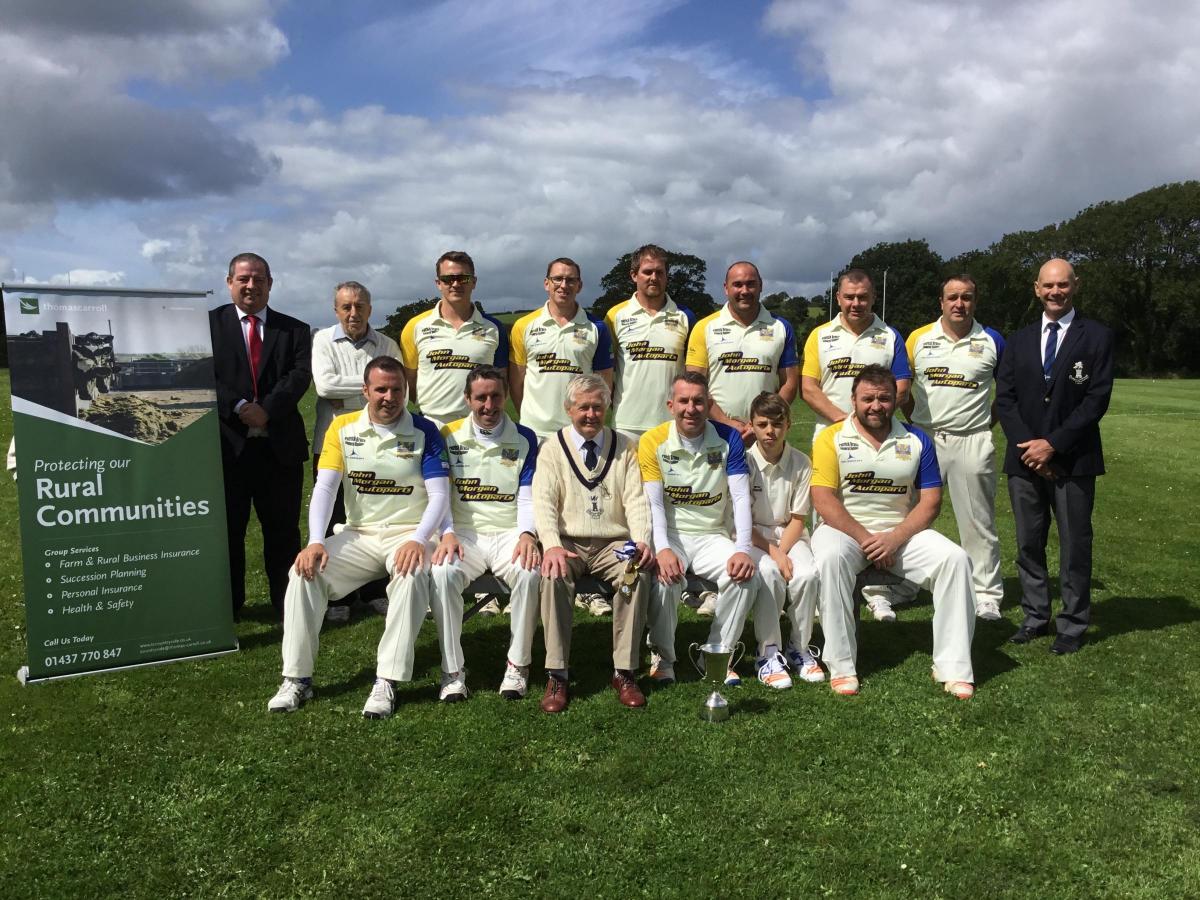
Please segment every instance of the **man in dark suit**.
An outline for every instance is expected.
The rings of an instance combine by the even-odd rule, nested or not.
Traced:
[[[252,503],[262,527],[264,567],[268,578],[272,606],[281,615],[290,567],[301,549],[299,524],[304,465],[309,455],[305,427],[297,405],[311,383],[311,330],[307,324],[267,307],[272,281],[268,262],[254,253],[242,253],[230,260],[227,281],[232,303],[209,311],[218,404],[234,614],[245,604],[245,536]]]
[[[1051,514],[1057,522],[1060,545],[1060,579],[1062,607],[1056,621],[1056,637],[1050,649],[1059,655],[1078,651],[1090,620],[1090,591],[1092,560],[1092,516],[1096,476],[1105,473],[1099,423],[1108,407],[1112,389],[1113,333],[1105,326],[1077,315],[1072,303],[1079,283],[1069,262],[1054,258],[1041,266],[1034,290],[1044,309],[1040,321],[1013,334],[996,373],[996,410],[1009,443],[1004,464],[1017,533],[1017,566],[1022,589],[1023,624],[1009,640],[1020,645],[1049,633],[1050,606],[1046,550]]]

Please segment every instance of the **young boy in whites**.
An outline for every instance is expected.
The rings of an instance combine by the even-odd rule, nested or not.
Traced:
[[[430,540],[448,509],[448,468],[441,439],[432,423],[405,410],[405,377],[399,362],[383,355],[371,361],[364,371],[366,409],[334,418],[327,431],[309,509],[309,543],[296,558],[284,598],[283,683],[267,705],[272,712],[293,712],[313,696],[312,679],[319,642],[319,629],[329,601],[380,577],[389,576],[387,622],[378,648],[375,684],[362,711],[365,718],[386,718],[395,711],[394,682],[411,680],[416,639],[430,601],[429,567]],[[340,533],[324,538],[339,481],[344,489],[346,525]],[[443,683],[457,674],[443,670]]]
[[[779,394],[764,392],[752,401],[748,417],[756,439],[747,452],[750,475],[754,532],[752,557],[758,566],[766,591],[760,593],[754,608],[755,633],[759,643],[759,680],[771,687],[786,688],[792,684],[788,674],[775,664],[781,643],[780,616],[786,605],[792,631],[784,653],[788,664],[804,682],[823,682],[824,674],[810,645],[816,607],[819,599],[819,580],[804,521],[810,512],[810,484],[812,465],[808,456],[785,442],[791,422],[789,406]]]
[[[441,429],[449,460],[451,487],[450,515],[444,523],[441,541],[433,556],[434,616],[443,645],[458,656],[451,669],[463,672],[461,638],[464,588],[489,569],[510,587],[511,639],[500,694],[509,700],[526,696],[533,635],[537,622],[541,555],[537,544],[532,501],[532,484],[537,452],[537,437],[531,430],[512,421],[504,412],[507,393],[503,371],[491,366],[478,366],[467,375],[465,393],[470,415]],[[442,700],[466,699],[467,691],[464,679],[442,687]]]
[[[659,573],[648,611],[652,679],[661,683],[674,682],[675,642],[678,603],[687,571],[718,583],[718,598],[708,640],[733,646],[740,636],[747,615],[762,584],[750,555],[753,532],[748,469],[742,440],[736,428],[708,419],[710,399],[705,375],[687,371],[674,378],[666,404],[672,419],[644,433],[639,444],[639,457],[646,496],[650,504]],[[741,684],[731,664],[725,683]]]

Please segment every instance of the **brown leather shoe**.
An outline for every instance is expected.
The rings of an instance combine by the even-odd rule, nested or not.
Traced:
[[[540,706],[543,712],[553,714],[563,712],[568,705],[569,699],[567,682],[550,675]]]
[[[617,691],[620,702],[627,707],[636,708],[644,707],[646,703],[646,698],[629,673],[618,670],[612,677],[612,686]]]

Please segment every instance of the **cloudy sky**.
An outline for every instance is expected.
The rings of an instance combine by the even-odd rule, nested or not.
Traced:
[[[773,0],[410,0],[406,2],[308,3],[273,0],[105,0],[0,0],[0,279],[214,289],[223,300],[223,267],[233,253],[251,248],[270,259],[276,280],[272,303],[319,326],[330,323],[332,284],[356,277],[376,294],[376,315],[434,292],[432,262],[446,249],[466,249],[477,261],[480,298],[489,309],[528,308],[545,298],[540,283],[547,259],[568,254],[583,263],[586,300],[619,255],[648,240],[707,259],[714,295],[727,262],[744,257],[758,261],[770,289],[815,294],[830,271],[876,241],[924,237],[944,256],[988,244],[1007,232],[1067,218],[1091,203],[1196,176],[1200,154],[1200,21],[1193,2],[1097,0]]]

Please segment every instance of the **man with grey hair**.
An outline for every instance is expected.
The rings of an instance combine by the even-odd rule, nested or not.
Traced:
[[[333,303],[337,323],[315,333],[312,346],[312,375],[317,396],[312,465],[314,480],[326,430],[336,416],[362,409],[365,402],[362,388],[364,367],[377,356],[388,356],[399,359],[399,347],[391,338],[377,332],[370,326],[371,294],[365,286],[356,281],[343,281],[336,286]],[[351,603],[358,598],[359,590],[346,597],[331,602],[326,612],[326,621],[332,623],[348,622]],[[363,590],[378,612],[386,614],[386,584],[384,580],[366,585]],[[339,484],[326,536],[332,535],[334,526],[345,523],[344,492]]]
[[[597,374],[575,376],[567,385],[565,408],[571,423],[551,436],[541,448],[533,480],[534,514],[537,532],[543,546],[541,606],[549,680],[540,706],[545,713],[562,713],[569,701],[569,659],[575,582],[588,573],[613,584],[613,686],[621,703],[630,707],[645,706],[645,698],[635,681],[651,583],[649,572],[654,559],[650,544],[650,518],[633,443],[603,424],[611,398],[609,387]]]

